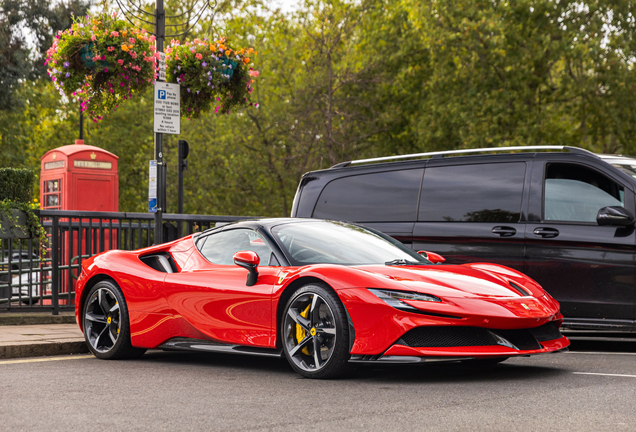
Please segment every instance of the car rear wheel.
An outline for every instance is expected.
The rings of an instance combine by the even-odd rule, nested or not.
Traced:
[[[83,309],[83,326],[85,339],[89,349],[99,359],[119,359],[138,358],[147,350],[133,347],[130,341],[130,332],[128,311],[123,294],[118,286],[110,281],[99,281],[87,294]]]
[[[349,329],[344,307],[335,293],[325,286],[320,284],[310,284],[304,286],[294,293],[287,303],[282,320],[281,326],[283,350],[288,361],[294,370],[303,376],[309,378],[332,378],[341,376],[349,370]]]

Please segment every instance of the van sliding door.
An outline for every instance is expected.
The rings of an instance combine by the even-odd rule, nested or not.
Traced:
[[[490,163],[448,164],[446,160],[435,166],[433,161],[427,165],[423,180],[418,217],[413,234],[413,247],[417,250],[426,250],[443,255],[449,264],[461,264],[471,262],[490,262],[504,265],[524,272],[524,243],[525,217],[523,209],[524,197],[524,186],[531,162],[521,160],[513,162]]]

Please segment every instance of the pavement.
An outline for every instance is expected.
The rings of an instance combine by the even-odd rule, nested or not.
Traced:
[[[295,373],[284,359],[226,354],[151,350],[136,360],[101,360],[86,354],[22,359],[0,360],[0,406],[4,407],[0,429],[8,432],[137,431],[296,432],[306,430],[355,432],[396,431],[411,432],[634,432],[636,423],[636,353],[619,351],[618,345],[607,351],[595,342],[595,349],[510,359],[491,369],[467,364],[373,365],[358,368],[350,376],[336,380],[306,380]]]
[[[84,353],[88,351],[83,335],[76,323],[73,315],[67,313],[62,315],[54,316],[50,314],[4,314],[0,315],[0,359],[47,356],[75,354]]]

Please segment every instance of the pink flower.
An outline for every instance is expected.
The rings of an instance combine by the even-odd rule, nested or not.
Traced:
[[[131,38],[133,37],[129,38],[128,40],[130,44],[134,44],[135,42],[135,38]]]
[[[117,60],[117,62],[121,65],[123,65],[124,61],[121,59]]]
[[[259,71],[253,70],[251,70],[248,72],[250,76],[254,77],[258,77],[259,75]]]
[[[96,40],[96,36],[94,35],[92,35],[91,40],[94,41]]]
[[[115,31],[113,31],[109,34],[114,37],[118,37],[119,36],[119,32]]]
[[[116,49],[112,46],[111,46],[106,49],[110,52],[111,52],[115,50]]]
[[[138,55],[137,54],[136,52],[131,52],[131,55],[133,59],[136,59]]]
[[[201,55],[203,54],[197,53],[195,57],[200,60],[201,60],[203,56]]]

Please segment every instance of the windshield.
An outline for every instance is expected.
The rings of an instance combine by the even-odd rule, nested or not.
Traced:
[[[307,222],[284,224],[272,228],[272,233],[290,260],[292,265],[320,264],[321,263],[350,265],[383,264],[387,263],[415,265],[432,264],[427,260],[397,241],[379,232],[358,226],[341,222],[329,221],[307,221]]]

